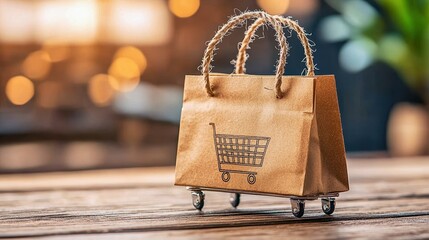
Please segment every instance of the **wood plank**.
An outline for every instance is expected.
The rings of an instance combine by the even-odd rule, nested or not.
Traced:
[[[169,209],[159,212],[154,212],[147,208],[136,206],[132,208],[128,206],[124,208],[112,207],[108,209],[92,209],[76,210],[79,208],[52,211],[42,210],[30,212],[25,211],[17,212],[18,217],[5,216],[1,218],[1,228],[0,237],[42,236],[71,234],[94,233],[146,231],[158,231],[192,229],[271,225],[305,223],[312,223],[316,225],[323,222],[366,221],[379,219],[394,219],[410,217],[424,217],[429,216],[429,204],[427,199],[407,199],[403,200],[389,200],[375,201],[364,204],[357,202],[339,203],[337,213],[332,217],[324,216],[319,209],[319,204],[309,204],[305,219],[299,219],[292,217],[288,206],[255,207],[255,208],[246,207],[235,210],[225,207],[221,209],[208,208],[202,214],[188,208],[174,209]],[[428,224],[427,218],[422,218],[422,221]]]
[[[83,171],[71,172],[38,173],[28,174],[18,174],[0,175],[0,192],[17,191],[34,191],[54,189],[84,189],[126,187],[153,185],[172,185],[174,181],[174,167],[154,167],[150,168],[137,168]],[[406,179],[429,179],[429,157],[414,157],[408,159],[404,158],[382,159],[353,159],[348,161],[349,179],[354,182],[371,181],[396,181]]]
[[[333,238],[354,237],[363,237],[369,233],[365,229],[380,229],[375,236],[399,237],[417,233],[419,237],[427,236],[428,232],[423,226],[429,226],[429,162],[426,158],[399,161],[380,160],[362,161],[349,161],[351,191],[343,194],[338,198],[337,209],[333,216],[326,216],[321,212],[319,200],[306,202],[306,215],[301,219],[294,218],[290,212],[289,200],[284,198],[244,195],[240,207],[236,210],[229,207],[228,194],[215,192],[206,192],[206,205],[203,212],[197,212],[191,205],[189,192],[182,187],[172,187],[174,173],[172,168],[130,169],[59,173],[0,176],[0,237],[46,237],[57,239],[56,235],[63,237],[101,237],[108,233],[109,238],[133,239],[138,237],[161,238],[174,235],[180,238],[208,236],[217,237],[258,236],[269,238],[276,236],[314,237],[315,231],[322,238],[332,234]],[[302,235],[297,234],[297,229],[304,229]],[[394,235],[398,231],[403,234]]]
[[[151,168],[133,168],[121,169],[95,170],[71,172],[55,172],[43,173],[21,174],[0,175],[0,192],[39,191],[65,189],[88,189],[111,188],[117,188],[138,186],[159,185],[172,185],[174,181],[174,167],[153,167]]]
[[[108,239],[114,240],[119,239],[137,240],[146,239],[167,239],[169,238],[180,239],[260,239],[264,240],[279,239],[312,239],[316,240],[323,239],[423,239],[429,239],[429,230],[428,226],[429,220],[429,216],[417,217],[409,217],[386,219],[370,219],[360,220],[322,222],[316,223],[312,222],[306,223],[294,223],[274,225],[264,225],[256,227],[252,226],[247,227],[203,229],[191,230],[158,231],[146,232],[138,232],[112,233],[108,234]],[[79,234],[75,235],[38,237],[34,239],[59,240],[77,239],[96,240],[106,238],[106,234]]]

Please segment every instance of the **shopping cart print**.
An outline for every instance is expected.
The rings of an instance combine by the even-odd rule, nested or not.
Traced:
[[[255,168],[261,168],[263,165],[265,155],[271,138],[269,137],[238,135],[220,134],[216,133],[216,128],[215,123],[210,123],[213,129],[213,135],[218,164],[218,169],[222,173],[221,177],[224,182],[228,182],[231,177],[230,173],[248,174],[247,178],[248,184],[254,184],[256,181],[256,173]]]

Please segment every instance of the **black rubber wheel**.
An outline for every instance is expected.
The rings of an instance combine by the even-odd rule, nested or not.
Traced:
[[[241,197],[239,193],[231,193],[230,200],[230,204],[231,202],[232,207],[237,208],[240,203],[240,197]]]
[[[255,174],[251,173],[253,174],[249,174],[247,178],[247,180],[249,184],[254,184],[256,182],[256,178]]]
[[[223,172],[221,177],[224,182],[228,182],[230,179],[230,173],[228,172]]]
[[[304,202],[299,202],[297,203],[298,207],[299,208],[292,208],[292,213],[295,217],[300,218],[304,215],[305,207],[305,206]]]
[[[331,198],[327,199],[321,199],[322,205],[322,209],[325,214],[330,215],[334,213],[335,209],[335,199]]]

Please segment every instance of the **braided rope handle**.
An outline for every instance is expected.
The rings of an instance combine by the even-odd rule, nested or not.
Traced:
[[[202,63],[202,70],[203,79],[205,83],[205,88],[208,96],[215,96],[215,94],[209,80],[210,68],[210,64],[213,60],[213,56],[216,46],[230,30],[232,30],[249,19],[264,19],[260,21],[266,22],[273,26],[276,32],[276,37],[278,42],[280,46],[279,61],[277,65],[276,74],[276,83],[275,87],[276,91],[276,98],[282,98],[283,94],[281,90],[282,78],[284,71],[286,60],[287,52],[287,48],[288,50],[286,39],[283,32],[283,28],[279,21],[273,16],[261,11],[254,11],[252,12],[247,12],[237,16],[233,17],[217,31],[215,35],[210,41],[205,51]]]
[[[281,22],[283,26],[286,26],[298,33],[297,34],[303,46],[306,58],[307,76],[314,76],[315,67],[314,65],[311,46],[303,28],[299,26],[297,22],[291,19],[280,16],[273,16],[277,21]],[[247,57],[246,50],[249,49],[249,45],[252,41],[256,32],[259,28],[265,24],[265,21],[262,19],[258,19],[249,27],[245,34],[245,36],[240,46],[235,65],[235,74],[242,74],[246,71],[245,66],[246,60],[247,62]]]

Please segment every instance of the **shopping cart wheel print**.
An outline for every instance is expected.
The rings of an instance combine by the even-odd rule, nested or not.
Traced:
[[[230,173],[228,172],[222,172],[222,176],[221,177],[224,182],[228,182],[230,179]]]
[[[322,205],[322,209],[325,214],[330,215],[334,213],[335,209],[335,198],[329,197],[325,198],[322,198],[321,201]]]
[[[292,213],[295,217],[299,218],[303,216],[304,215],[305,205],[305,200],[301,199],[290,198]]]
[[[192,190],[191,194],[192,196],[192,202],[194,207],[198,210],[202,210],[202,209],[204,206],[204,202],[205,196],[204,192],[203,192],[199,190]]]
[[[249,184],[254,184],[256,182],[256,178],[255,174],[252,173],[248,175],[247,180]]]

